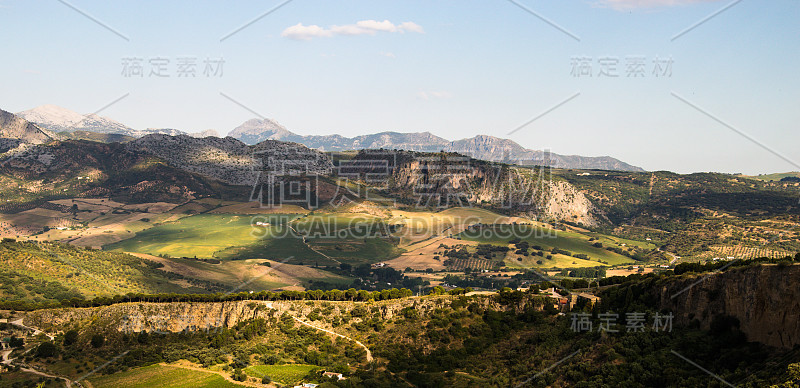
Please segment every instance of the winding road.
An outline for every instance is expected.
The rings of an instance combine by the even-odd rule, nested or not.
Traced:
[[[357,340],[352,338],[329,330],[312,325],[293,315],[289,314],[293,319],[302,324],[321,331],[352,341],[365,350],[366,354],[367,362],[372,362],[374,359],[370,350],[364,344]],[[273,308],[272,302],[266,302],[265,305],[269,308]]]
[[[8,357],[12,352],[14,350],[9,350],[4,350],[0,351],[0,363],[5,364],[10,364],[10,360],[11,361]]]
[[[354,342],[358,345],[366,350],[366,354],[367,362],[373,362],[373,357],[371,352],[364,344],[359,341],[347,336],[328,330],[323,328],[317,327],[306,322],[293,315],[290,316],[297,321],[302,324],[321,331],[338,336],[339,337],[347,339]]]
[[[40,334],[44,334],[52,341],[55,337],[52,335],[35,328],[26,326],[22,323],[24,318],[21,318],[15,321],[6,322],[10,324],[33,332],[33,336],[36,336]]]

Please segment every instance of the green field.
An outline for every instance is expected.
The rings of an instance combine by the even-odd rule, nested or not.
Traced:
[[[552,260],[547,260],[539,256],[524,257],[522,261],[512,260],[507,260],[507,265],[514,267],[556,267],[563,268],[574,267],[609,266],[634,262],[632,258],[591,245],[599,241],[604,247],[608,246],[621,247],[621,243],[610,237],[591,235],[599,240],[588,242],[589,236],[570,231],[560,231],[525,225],[493,225],[479,230],[462,232],[457,236],[465,240],[501,245],[507,245],[509,240],[516,238],[529,242],[531,246],[538,245],[546,251],[556,248],[569,251],[574,254],[586,254],[590,260],[586,260],[560,254],[554,254]],[[542,265],[537,264],[536,260],[542,260]]]
[[[285,223],[298,215],[279,215],[259,216],[224,214],[200,214],[156,226],[138,233],[132,238],[104,246],[106,250],[134,252],[179,257],[213,258],[227,250],[224,258],[233,258],[229,248],[262,245],[264,240],[268,240],[277,235],[287,235]],[[250,225],[253,220],[260,222],[270,222],[269,226]],[[262,255],[263,258],[271,258]]]
[[[313,365],[293,364],[288,364],[284,365],[261,365],[246,367],[245,372],[250,376],[261,378],[268,376],[273,380],[282,383],[282,384],[293,385],[298,383],[312,370],[319,367]]]
[[[332,258],[355,265],[382,261],[399,256],[403,251],[397,248],[389,236],[391,232],[387,223],[382,218],[363,213],[328,213],[324,214],[309,215],[295,219],[291,224],[298,232],[307,237],[308,243],[316,250]],[[325,260],[319,261],[321,265]]]
[[[221,388],[238,387],[240,386],[229,382],[217,374],[168,366],[155,365],[137,368],[128,371],[105,376],[93,376],[88,379],[92,386],[97,388],[106,387],[147,388],[151,387],[184,388],[202,387],[207,388]]]
[[[404,251],[385,239],[379,238],[368,238],[366,239],[314,239],[310,240],[310,244],[320,252],[344,262],[355,265],[380,262],[386,260],[399,256]]]
[[[328,213],[324,214],[311,214],[298,217],[291,222],[291,225],[301,234],[311,238],[340,237],[349,237],[360,238],[367,237],[384,232],[386,227],[381,218],[376,216],[363,213]]]
[[[787,173],[777,173],[769,174],[754,176],[748,176],[748,178],[756,179],[764,181],[779,181],[784,178],[789,177],[800,177],[800,172],[789,172]]]

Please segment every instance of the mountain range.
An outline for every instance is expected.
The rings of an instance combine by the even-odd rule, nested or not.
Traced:
[[[630,171],[644,172],[643,169],[608,156],[592,157],[573,155],[561,155],[539,150],[526,149],[514,141],[486,135],[478,135],[474,137],[452,141],[439,137],[428,132],[411,133],[385,132],[358,136],[350,138],[339,135],[313,135],[305,136],[292,133],[273,119],[250,119],[227,134],[248,144],[256,144],[264,140],[275,140],[296,142],[321,151],[344,151],[364,149],[399,149],[412,151],[433,152],[442,150],[467,155],[477,159],[508,162],[527,165],[551,165],[558,168],[591,169]]]
[[[444,151],[460,153],[478,159],[529,165],[550,165],[557,168],[612,170],[627,171],[645,171],[639,167],[631,165],[609,156],[593,157],[574,155],[562,155],[540,150],[527,149],[512,140],[483,135],[452,141],[427,132],[412,133],[384,132],[358,136],[350,138],[339,135],[300,135],[292,132],[273,119],[250,119],[232,130],[228,135],[250,145],[269,140],[296,142],[321,151],[347,151],[365,149],[397,149],[426,152]],[[107,139],[121,140],[126,138],[92,135],[86,133],[115,134],[138,138],[151,134],[184,135],[199,137],[218,136],[214,129],[192,134],[169,128],[137,130],[111,119],[93,114],[83,115],[65,108],[53,105],[45,105],[17,113],[18,117],[32,123],[44,133],[49,131],[62,138]]]

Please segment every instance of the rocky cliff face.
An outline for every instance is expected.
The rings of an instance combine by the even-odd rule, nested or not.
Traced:
[[[510,212],[541,220],[567,220],[592,225],[597,224],[596,209],[584,195],[568,182],[556,180],[545,170],[529,169],[472,159],[455,153],[427,153],[380,150],[361,151],[353,160],[345,162],[339,166],[340,175],[386,189],[423,207],[477,206],[504,209]]]
[[[782,267],[767,264],[753,267],[733,268],[722,273],[708,275],[706,279],[673,298],[671,297],[707,275],[700,275],[670,282],[658,290],[661,308],[671,309],[675,314],[676,323],[686,324],[697,318],[703,328],[708,329],[715,316],[720,315],[734,316],[740,323],[740,330],[747,335],[748,340],[783,348],[790,348],[800,344],[800,265]]]
[[[239,323],[259,318],[267,318],[288,314],[309,322],[307,316],[323,304],[331,309],[328,318],[350,314],[357,305],[373,307],[377,307],[382,319],[391,319],[399,315],[404,308],[413,307],[422,315],[432,313],[437,309],[450,304],[455,297],[451,296],[438,296],[421,298],[407,298],[367,303],[362,302],[256,301],[251,300],[223,302],[129,303],[124,303],[101,307],[87,308],[69,308],[38,310],[26,314],[23,324],[51,333],[65,331],[71,328],[91,325],[127,333],[149,332],[168,333],[211,331],[218,328],[232,328]],[[478,296],[474,301],[486,308],[498,310],[513,310],[520,312],[528,308],[543,309],[546,300],[540,297],[526,298],[515,305],[501,305],[493,296]],[[315,326],[337,331],[347,331],[346,326],[335,329],[325,319],[312,322]],[[362,319],[353,314],[355,322]]]
[[[109,327],[121,332],[169,332],[176,333],[186,330],[193,331],[210,330],[216,328],[230,328],[240,322],[269,316],[271,303],[257,301],[237,301],[235,302],[203,303],[126,303],[94,308],[72,308],[41,310],[28,314],[25,318],[26,324],[48,331],[59,331],[71,325],[81,325],[91,323]]]

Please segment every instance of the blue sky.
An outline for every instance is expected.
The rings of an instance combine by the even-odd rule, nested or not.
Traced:
[[[94,112],[127,93],[126,97],[99,113],[135,128],[166,127],[191,131],[214,129],[223,134],[256,115],[219,94],[226,95],[260,115],[273,118],[298,134],[339,134],[351,136],[382,131],[428,131],[451,140],[485,134],[510,138],[529,148],[592,156],[610,155],[649,170],[742,172],[750,174],[799,170],[800,120],[800,4],[797,0],[745,1],[656,0],[512,1],[501,0],[381,1],[333,1],[293,0],[244,28],[240,28],[285,1],[113,1],[65,0],[80,12],[57,0],[0,0],[0,35],[3,45],[1,109],[16,112],[44,104],[59,105],[83,113]],[[123,58],[142,58],[142,77],[123,76]],[[222,75],[203,75],[205,59],[223,58]],[[177,77],[180,58],[196,63],[194,77]],[[152,76],[150,60],[167,59],[166,77]],[[729,8],[673,40],[676,35],[732,3]],[[657,60],[661,67],[658,77],[653,73]],[[509,133],[535,117],[532,123]]]

